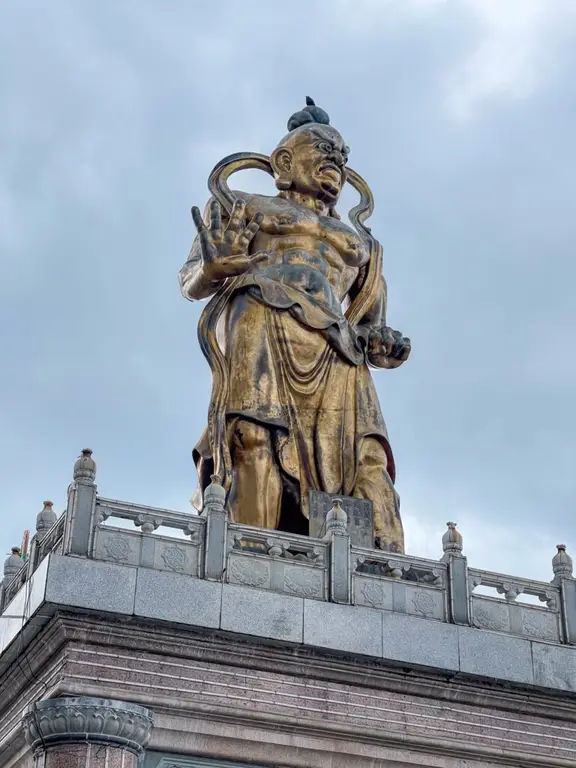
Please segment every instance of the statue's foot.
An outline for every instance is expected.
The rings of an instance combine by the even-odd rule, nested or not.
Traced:
[[[397,543],[384,540],[380,537],[375,537],[374,542],[374,548],[379,550],[397,554],[403,553],[403,551]]]

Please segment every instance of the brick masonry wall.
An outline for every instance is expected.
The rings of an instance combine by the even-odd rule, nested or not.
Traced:
[[[576,764],[576,699],[570,694],[545,695],[536,691],[391,666],[361,658],[272,644],[264,645],[251,638],[82,616],[61,615],[38,637],[35,648],[7,676],[13,696],[0,721],[0,744],[10,738],[27,703],[26,696],[17,695],[18,688],[36,699],[28,678],[36,672],[44,676],[43,695],[101,696],[143,704],[155,712],[156,724],[150,747],[230,759],[272,761],[274,765],[337,765],[327,751],[331,740],[333,752],[349,750],[346,765],[375,766],[374,757],[388,760],[390,766],[419,765],[465,768],[503,765],[530,766],[568,766]],[[13,763],[9,768],[30,768]]]

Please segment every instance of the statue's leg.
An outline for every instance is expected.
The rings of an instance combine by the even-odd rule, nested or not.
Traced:
[[[229,499],[229,508],[232,520],[239,523],[273,529],[277,529],[280,517],[282,494],[282,484],[280,471],[273,448],[271,433],[265,426],[246,420],[238,419],[230,424],[231,433],[230,437],[231,453],[234,477]]]
[[[358,459],[358,472],[356,482],[352,496],[372,500],[374,511],[374,532],[375,538],[380,540],[381,550],[404,553],[404,533],[399,511],[398,498],[387,470],[388,459],[385,449],[380,441],[372,437],[366,437],[361,444]]]

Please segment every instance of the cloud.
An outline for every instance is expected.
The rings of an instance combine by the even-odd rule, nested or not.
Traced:
[[[527,98],[546,81],[551,69],[558,65],[555,47],[564,26],[576,20],[576,4],[571,0],[477,0],[464,0],[478,27],[478,41],[446,79],[447,105],[450,114],[456,119],[463,120],[472,118],[487,100],[496,98],[517,99]]]
[[[475,117],[482,108],[498,99],[515,100],[527,98],[544,85],[557,67],[561,66],[560,44],[576,18],[576,4],[571,0],[463,0],[456,2],[442,0],[323,0],[324,7],[331,10],[329,23],[345,30],[352,39],[370,39],[380,36],[384,45],[394,45],[398,40],[389,40],[390,33],[409,35],[416,28],[427,28],[431,34],[440,35],[445,39],[450,28],[462,37],[460,49],[449,70],[440,77],[439,88],[448,115],[458,121],[467,121]],[[425,51],[417,50],[415,56],[422,55]]]

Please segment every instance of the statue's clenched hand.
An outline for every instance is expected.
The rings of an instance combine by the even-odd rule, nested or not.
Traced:
[[[370,363],[377,367],[384,368],[395,368],[399,366],[408,359],[411,351],[411,340],[403,336],[401,332],[392,329],[386,326],[382,326],[371,334],[369,341],[368,354],[368,358]]]
[[[257,213],[246,226],[244,223],[246,214],[246,202],[240,199],[235,202],[226,229],[222,225],[222,210],[218,201],[213,200],[210,205],[210,226],[206,227],[199,209],[194,206],[191,211],[193,220],[197,229],[205,277],[212,282],[243,274],[269,255],[265,252],[258,252],[252,255],[248,253],[250,243],[258,231],[263,217],[261,213]]]

